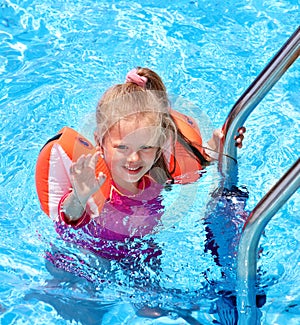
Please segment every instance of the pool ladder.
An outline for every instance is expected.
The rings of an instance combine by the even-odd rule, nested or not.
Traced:
[[[259,324],[258,314],[256,304],[256,284],[258,249],[259,241],[266,226],[271,219],[285,203],[297,190],[300,186],[300,159],[298,159],[262,199],[257,205],[249,216],[242,233],[238,249],[237,262],[237,303],[239,318],[238,325],[252,325]],[[236,163],[237,151],[233,138],[237,133],[238,128],[242,126],[249,115],[275,84],[299,56],[300,52],[300,25],[259,75],[234,105],[223,126],[224,139],[219,158],[219,170],[223,175],[224,182],[223,187],[230,188],[237,183],[237,165]],[[228,156],[234,157],[232,160]],[[223,153],[229,156],[222,155]]]

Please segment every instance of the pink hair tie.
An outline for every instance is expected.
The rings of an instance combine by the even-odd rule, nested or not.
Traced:
[[[126,76],[126,82],[130,82],[136,84],[141,87],[145,89],[146,88],[146,84],[148,80],[148,78],[143,76],[138,75],[137,73],[137,69],[132,69]]]

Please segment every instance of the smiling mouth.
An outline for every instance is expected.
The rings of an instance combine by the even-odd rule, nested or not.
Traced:
[[[127,165],[123,166],[130,172],[136,172],[141,170],[143,168],[140,166],[135,167],[129,166],[125,166]]]

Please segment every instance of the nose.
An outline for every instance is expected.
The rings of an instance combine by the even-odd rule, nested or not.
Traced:
[[[133,151],[127,158],[128,162],[134,162],[139,161],[140,158],[139,153],[138,151]]]

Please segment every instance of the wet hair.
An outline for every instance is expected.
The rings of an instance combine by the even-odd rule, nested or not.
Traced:
[[[160,76],[156,73],[148,68],[137,67],[136,72],[138,75],[148,78],[146,83],[145,88],[149,90],[156,91],[156,94],[161,97],[159,98],[168,105],[171,106],[168,99],[166,88]],[[179,129],[177,129],[177,138],[178,142],[182,144],[189,152],[193,154],[196,160],[203,166],[209,163],[208,161],[199,150],[189,139],[185,137]]]
[[[147,78],[147,81],[145,85],[145,89],[150,90],[158,92],[156,93],[166,105],[170,106],[169,99],[168,101],[167,91],[165,86],[161,78],[157,73],[152,70],[148,68],[137,67],[136,72],[139,75]]]

